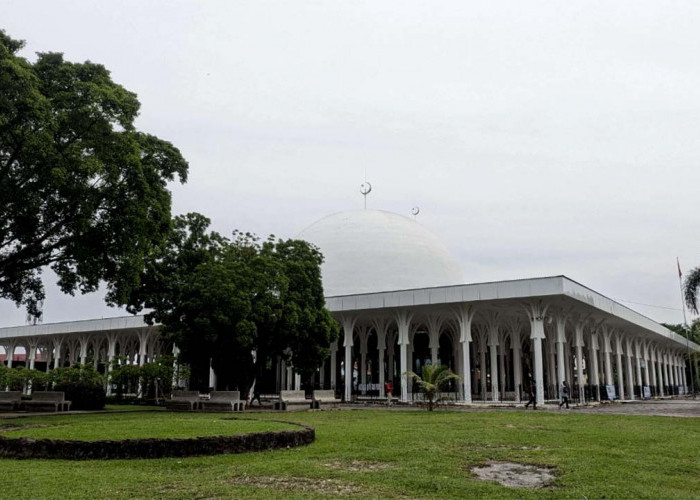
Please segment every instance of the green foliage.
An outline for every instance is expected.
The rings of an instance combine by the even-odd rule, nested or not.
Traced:
[[[44,389],[48,381],[48,374],[35,370],[31,370],[21,366],[10,368],[0,364],[0,391],[7,387],[11,390],[16,391],[21,390],[30,383],[33,389]]]
[[[135,393],[139,385],[141,374],[141,368],[137,365],[126,363],[126,358],[119,356],[112,359],[112,368],[109,374],[109,382],[115,389],[117,400],[121,400],[125,394],[130,392]]]
[[[458,381],[462,379],[455,374],[445,365],[427,365],[423,367],[422,376],[410,371],[406,372],[408,376],[416,381],[420,390],[425,396],[428,402],[428,410],[432,411],[436,402],[436,396],[448,387],[449,382],[453,380]]]
[[[114,387],[117,401],[123,400],[125,394],[129,392],[134,393],[140,388],[142,398],[153,400],[161,399],[168,396],[171,392],[174,373],[174,356],[160,356],[153,362],[145,363],[141,366],[133,364],[127,364],[125,358],[117,357],[113,360],[112,369],[110,373],[110,382]]]
[[[66,62],[59,53],[41,53],[33,64],[17,54],[23,44],[0,31],[0,199],[0,297],[24,305],[31,314],[40,315],[38,304],[44,297],[41,269],[49,265],[59,276],[59,287],[67,293],[95,291],[101,282],[106,283],[108,303],[124,304],[131,289],[137,285],[145,257],[163,242],[170,229],[171,196],[166,183],[175,179],[186,180],[188,165],[173,144],[136,130],[134,124],[140,105],[135,95],[112,81],[108,70],[99,64]]]
[[[689,336],[689,340],[695,343],[700,344],[700,318],[695,318],[690,325],[687,331],[684,324],[670,324],[662,323],[662,325],[680,335],[684,338]]]
[[[65,392],[65,398],[73,403],[70,409],[81,410],[98,410],[104,408],[105,400],[104,377],[90,364],[76,364],[69,367],[59,367],[54,369],[49,372],[49,381],[52,385],[52,390]]]
[[[325,307],[320,272],[322,256],[318,250],[305,242],[297,240],[275,240],[272,236],[263,242],[252,234],[235,232],[232,240],[207,230],[210,220],[197,213],[175,218],[173,232],[167,246],[149,263],[138,290],[132,296],[130,311],[137,312],[144,306],[152,310],[146,317],[149,322],[159,321],[163,326],[163,337],[179,345],[182,361],[191,365],[195,389],[208,387],[208,372],[211,360],[221,387],[237,388],[245,394],[268,359],[278,356],[286,357],[291,349],[291,362],[302,376],[309,377],[328,355],[329,344],[337,337],[338,327]]]
[[[687,306],[696,314],[698,314],[698,296],[700,293],[700,267],[696,267],[687,274],[683,284],[683,293]]]

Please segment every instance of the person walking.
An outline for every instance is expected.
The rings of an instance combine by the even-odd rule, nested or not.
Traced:
[[[533,410],[536,410],[536,391],[535,387],[536,387],[534,379],[533,378],[530,382],[529,389],[529,400],[525,406],[526,409],[531,403],[533,406]]]
[[[563,381],[561,389],[561,395],[562,399],[559,405],[559,409],[560,408],[565,404],[566,404],[566,409],[569,409],[570,388],[567,381]]]
[[[385,384],[385,390],[387,398],[387,406],[391,406],[392,402],[392,398],[393,394],[392,395],[393,390],[393,386],[391,382],[388,380]]]

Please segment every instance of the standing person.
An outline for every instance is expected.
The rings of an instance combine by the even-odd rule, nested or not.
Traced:
[[[563,381],[561,389],[562,399],[562,400],[559,405],[560,409],[565,403],[566,405],[566,409],[569,409],[569,405],[570,389],[569,385],[567,381]]]
[[[533,404],[533,410],[536,410],[536,389],[535,380],[531,378],[529,386],[529,400],[525,407],[526,408],[531,404]]]
[[[387,381],[385,384],[385,390],[387,397],[387,406],[391,406],[392,402],[392,397],[393,387],[391,382]]]

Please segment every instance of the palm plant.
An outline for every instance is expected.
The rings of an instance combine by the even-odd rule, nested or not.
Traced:
[[[700,293],[700,267],[695,267],[686,277],[683,286],[684,298],[689,308],[696,314],[698,313],[698,300]]]
[[[438,393],[447,388],[448,383],[452,380],[458,381],[462,378],[452,372],[448,366],[444,365],[427,365],[423,367],[422,376],[420,376],[414,372],[408,370],[407,375],[416,381],[420,390],[425,396],[428,402],[428,410],[432,411],[436,402],[436,397]]]

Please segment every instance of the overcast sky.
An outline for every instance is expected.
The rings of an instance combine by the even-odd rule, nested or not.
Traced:
[[[136,126],[175,144],[191,164],[188,184],[173,186],[173,212],[199,211],[212,219],[214,229],[227,234],[236,229],[291,238],[319,218],[332,212],[363,207],[359,187],[366,175],[374,187],[367,206],[409,215],[412,206],[420,206],[419,221],[441,237],[463,268],[465,283],[563,274],[658,321],[682,322],[676,255],[685,271],[700,263],[700,3],[696,1],[507,2],[425,1],[122,1],[118,2],[1,0],[0,28],[27,43],[23,55],[32,59],[35,52],[62,51],[68,60],[102,62],[112,73],[113,79],[138,94],[142,107]],[[78,298],[64,297],[49,285],[45,323],[124,314],[102,305],[102,294]],[[24,324],[25,314],[6,301],[0,303],[0,326]]]

